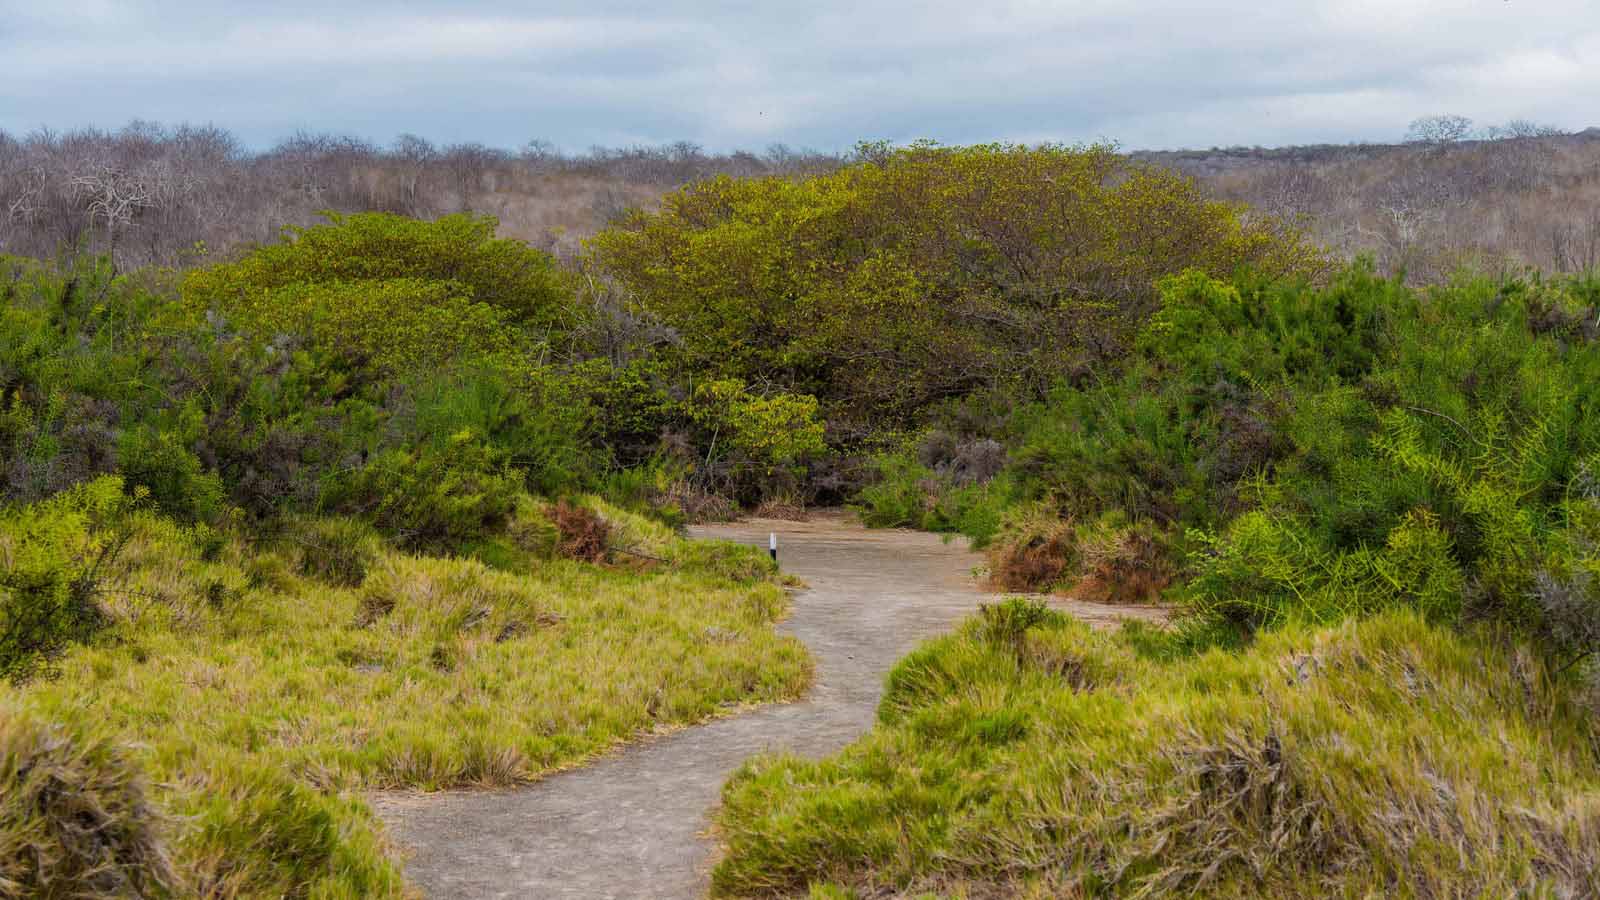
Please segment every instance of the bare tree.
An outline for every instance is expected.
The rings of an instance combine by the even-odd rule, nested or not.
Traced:
[[[392,157],[403,167],[404,179],[402,189],[405,206],[404,212],[415,215],[422,211],[419,201],[419,187],[424,174],[438,156],[438,152],[428,140],[414,134],[406,133],[395,140],[391,153]]]
[[[1407,143],[1417,143],[1438,147],[1463,140],[1471,135],[1473,127],[1472,119],[1463,116],[1446,114],[1427,116],[1413,120],[1407,131],[1406,138]]]
[[[440,154],[440,162],[449,173],[456,198],[457,210],[471,209],[471,195],[483,189],[483,181],[496,166],[509,160],[510,155],[479,143],[467,143],[448,147]]]
[[[155,189],[143,172],[131,171],[113,163],[99,162],[74,175],[71,180],[72,189],[84,200],[91,229],[98,221],[104,225],[111,253],[115,257],[119,236],[123,230],[134,225],[136,214],[154,205]]]
[[[1489,126],[1484,129],[1484,136],[1491,140],[1508,140],[1560,136],[1566,134],[1565,130],[1557,126],[1538,123],[1525,119],[1514,119],[1501,126]]]

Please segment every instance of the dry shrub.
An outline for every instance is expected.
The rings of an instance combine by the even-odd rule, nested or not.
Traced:
[[[107,739],[76,734],[39,721],[12,707],[0,707],[0,896],[54,898],[147,897],[175,893],[179,882],[163,838],[165,819],[149,799],[143,775],[132,761]]]
[[[1181,734],[1168,753],[1187,790],[1181,791],[1142,826],[1143,840],[1135,845],[1135,858],[1159,860],[1158,868],[1143,879],[1138,892],[1141,896],[1187,895],[1203,889],[1229,874],[1229,867],[1242,865],[1259,878],[1305,869],[1308,863],[1334,868],[1357,852],[1352,835],[1345,834],[1322,799],[1300,781],[1294,761],[1286,757],[1284,742],[1275,728],[1260,736],[1232,729],[1214,743],[1191,731]]]
[[[1030,507],[1008,518],[996,540],[987,549],[992,587],[1002,590],[1041,592],[1052,590],[1074,572],[1081,556],[1072,519],[1060,517],[1055,511],[1045,507]]]
[[[1219,740],[1207,740],[1194,731],[1182,732],[1168,754],[1184,788],[1140,827],[1134,857],[1158,862],[1140,881],[1136,896],[1188,895],[1232,887],[1241,868],[1263,893],[1280,895],[1285,885],[1338,884],[1336,872],[1379,872],[1382,862],[1399,861],[1391,888],[1405,885],[1414,896],[1506,896],[1504,882],[1468,893],[1469,880],[1451,863],[1495,851],[1497,843],[1526,844],[1540,889],[1560,897],[1600,896],[1600,799],[1574,798],[1562,805],[1539,804],[1537,808],[1504,808],[1439,772],[1422,771],[1432,788],[1372,803],[1361,815],[1351,817],[1351,795],[1339,796],[1315,774],[1322,762],[1300,757],[1284,737],[1288,729],[1280,722],[1271,722],[1263,735],[1250,728],[1228,729]]]
[[[793,495],[780,495],[763,500],[753,511],[753,517],[799,522],[808,520],[807,510],[803,501]]]
[[[671,485],[661,498],[662,505],[676,505],[683,514],[686,521],[691,523],[726,522],[737,518],[739,511],[737,505],[726,497],[710,491],[687,480],[679,480]]]
[[[593,563],[605,562],[609,554],[610,526],[597,512],[562,499],[550,508],[550,516],[560,534],[556,549],[561,557]]]
[[[959,486],[987,482],[999,474],[1008,463],[1008,455],[1003,445],[993,439],[979,438],[962,441],[948,431],[936,429],[924,436],[917,452],[919,462],[939,475],[946,477]]]
[[[1096,533],[1080,543],[1082,575],[1071,590],[1076,598],[1092,602],[1119,604],[1156,604],[1176,577],[1177,571],[1170,550],[1148,526],[1143,525]]]

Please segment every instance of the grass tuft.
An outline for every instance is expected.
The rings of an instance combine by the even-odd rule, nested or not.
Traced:
[[[151,799],[141,768],[108,738],[51,725],[15,705],[0,705],[0,896],[50,898],[151,897],[174,894],[180,884],[167,844],[168,819]]]

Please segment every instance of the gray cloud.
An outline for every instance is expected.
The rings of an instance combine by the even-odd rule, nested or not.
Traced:
[[[0,0],[0,129],[120,125],[131,118],[218,123],[260,147],[299,128],[354,133],[383,142],[406,130],[443,142],[475,140],[511,148],[538,136],[568,148],[687,139],[715,148],[760,147],[772,141],[839,150],[863,138],[946,141],[1115,139],[1132,148],[1393,139],[1415,115],[1453,111],[1488,123],[1522,117],[1578,129],[1600,121],[1600,21],[1594,0],[1321,0],[1310,2],[1123,0],[859,3],[819,0],[802,5],[660,0],[642,13],[634,3],[371,2],[240,4],[186,0],[59,0],[52,4]]]

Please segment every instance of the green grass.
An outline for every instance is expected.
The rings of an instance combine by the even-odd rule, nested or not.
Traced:
[[[679,540],[663,527],[590,499],[613,524],[613,543],[657,559],[625,555],[611,568],[531,556],[507,541],[496,545],[492,567],[476,559],[415,556],[378,548],[358,586],[343,569],[337,579],[316,580],[301,573],[327,570],[293,542],[253,550],[236,542],[217,547],[166,521],[143,516],[102,601],[117,624],[56,662],[56,677],[0,691],[0,700],[31,717],[123,743],[152,780],[154,801],[173,820],[166,830],[185,889],[212,896],[386,896],[403,892],[398,871],[361,796],[366,789],[507,785],[573,765],[650,730],[703,720],[740,704],[794,698],[809,684],[810,664],[802,645],[771,628],[787,603],[771,565],[752,549]]]
[[[829,760],[765,757],[751,761],[726,787],[719,823],[729,849],[713,876],[720,895],[937,896],[1590,896],[1600,889],[1600,734],[1570,672],[1558,676],[1522,644],[1436,628],[1410,612],[1388,612],[1366,621],[1264,632],[1246,650],[1180,655],[1153,653],[1150,633],[1107,635],[1049,613],[1029,614],[1014,602],[914,651],[893,670],[875,731]]]

